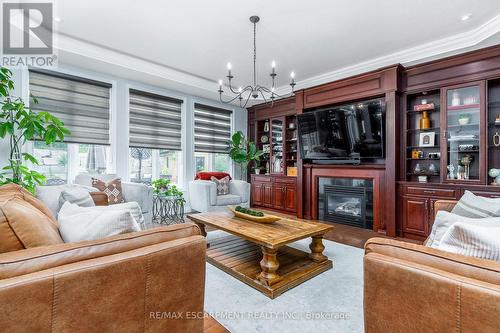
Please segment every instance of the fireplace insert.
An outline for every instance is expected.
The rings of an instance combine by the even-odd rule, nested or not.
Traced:
[[[318,215],[320,220],[328,221],[371,229],[373,225],[373,181],[364,179],[337,178],[329,177],[320,177],[318,187],[319,194]]]

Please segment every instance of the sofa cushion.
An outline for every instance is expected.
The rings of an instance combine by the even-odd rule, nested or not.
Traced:
[[[105,182],[102,180],[96,178],[92,178],[92,186],[96,188],[100,191],[106,193],[108,196],[108,200],[109,204],[115,204],[124,202],[122,186],[120,178],[116,178]]]
[[[59,244],[63,242],[59,234],[56,222],[52,214],[48,208],[44,206],[42,202],[34,197],[20,186],[13,184],[9,184],[0,187],[0,253],[47,245]]]
[[[141,230],[138,224],[133,217],[128,209],[102,209],[102,207],[79,207],[66,201],[60,211],[58,216],[59,228],[62,237],[65,242],[75,242],[87,240],[96,240],[125,233],[137,231]]]
[[[452,213],[466,217],[473,218],[500,217],[500,198],[495,199],[478,196],[469,191],[465,191],[464,195],[461,198],[455,206],[452,211]]]
[[[195,177],[195,180],[211,180],[212,177],[214,177],[218,179],[221,179],[225,177],[229,177],[230,180],[231,178],[231,177],[228,173],[222,172],[198,172]]]
[[[236,195],[230,194],[226,194],[228,195],[223,195],[217,196],[216,202],[218,207],[219,206],[231,205],[240,204],[241,202],[241,197]]]

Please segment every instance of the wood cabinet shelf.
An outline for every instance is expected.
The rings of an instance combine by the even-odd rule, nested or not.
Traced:
[[[455,111],[467,109],[477,109],[481,107],[481,104],[477,103],[478,104],[469,104],[452,106],[448,106],[447,109],[449,111]]]

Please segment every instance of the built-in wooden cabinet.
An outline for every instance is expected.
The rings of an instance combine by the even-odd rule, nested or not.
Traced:
[[[431,230],[435,215],[434,204],[437,200],[457,200],[468,190],[478,195],[493,198],[500,197],[500,187],[470,185],[466,184],[461,185],[453,184],[418,184],[411,182],[401,182],[399,188],[399,203],[401,219],[401,233],[403,237],[420,240],[424,240],[429,234]]]
[[[296,177],[256,175],[252,175],[251,185],[252,189],[252,206],[257,207],[262,207],[294,213],[296,212],[297,193],[296,186]]]

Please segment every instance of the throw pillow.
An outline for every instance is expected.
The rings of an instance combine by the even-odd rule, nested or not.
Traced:
[[[472,218],[500,217],[500,198],[498,199],[487,198],[478,196],[469,191],[465,191],[464,195],[462,197],[452,210],[452,213],[466,217]]]
[[[94,209],[98,207],[89,207],[83,208],[69,202],[65,202],[60,211],[58,219],[60,233],[65,242],[74,242],[88,240],[95,240],[130,232],[141,231],[139,226],[128,210],[112,210]]]
[[[201,171],[203,172],[198,172],[195,177],[195,180],[211,180],[212,177],[214,177],[218,179],[221,179],[225,177],[229,177],[231,180],[231,176],[228,173],[224,172],[211,172]]]
[[[145,221],[142,212],[141,208],[137,202],[131,201],[133,202],[126,202],[118,204],[106,206],[102,206],[84,207],[77,205],[78,206],[73,205],[66,210],[75,214],[79,212],[98,211],[122,211],[129,212],[139,225],[141,228],[141,230],[145,229]]]
[[[231,177],[227,176],[221,179],[217,179],[217,178],[212,176],[210,180],[216,184],[217,192],[217,196],[225,195],[229,194],[229,186],[230,178]]]
[[[122,186],[120,178],[116,178],[106,182],[92,177],[92,186],[96,188],[100,191],[106,193],[108,197],[108,201],[110,205],[124,202],[122,191]]]
[[[436,218],[427,242],[425,245],[429,247],[435,248],[439,248],[440,243],[446,233],[450,227],[459,222],[469,224],[473,226],[500,226],[500,218],[496,217],[486,218],[481,219],[473,218],[468,218],[448,212],[444,211],[438,211]]]
[[[469,223],[458,222],[451,226],[443,237],[442,241],[440,242],[439,249],[450,252],[485,259],[500,261],[500,218],[498,218],[499,224],[488,226],[467,224]]]
[[[93,192],[98,191],[97,189],[92,187],[78,184],[63,184],[65,185],[37,186],[36,191],[36,197],[43,202],[46,207],[50,210],[55,218],[61,207],[59,201],[60,195],[62,191],[70,189],[79,188],[83,188],[89,192]]]
[[[83,207],[91,207],[96,206],[88,190],[81,187],[73,187],[62,191],[59,197],[59,210],[66,201],[77,205]]]
[[[0,253],[3,253],[41,246],[51,245],[63,243],[58,231],[57,225],[50,212],[42,203],[18,185],[12,184],[0,186]]]

